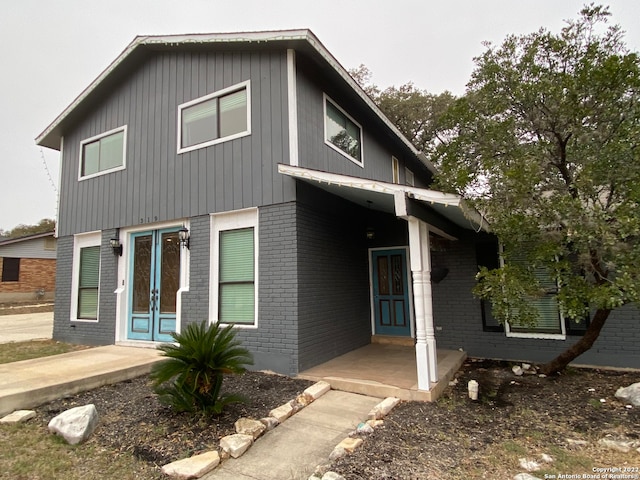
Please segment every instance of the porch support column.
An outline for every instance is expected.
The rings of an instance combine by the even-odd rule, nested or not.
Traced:
[[[437,355],[434,324],[433,319],[433,310],[431,280],[431,265],[428,225],[417,218],[409,216],[408,221],[409,230],[410,260],[413,282],[414,303],[416,318],[416,361],[419,390],[430,390],[430,384],[438,381],[437,362]]]

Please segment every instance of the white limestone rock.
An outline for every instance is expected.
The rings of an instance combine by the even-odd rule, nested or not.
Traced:
[[[629,403],[636,407],[640,406],[640,381],[639,383],[635,383],[627,387],[622,387],[617,390],[615,394],[615,397],[620,399],[625,402]]]
[[[236,433],[241,434],[248,435],[252,436],[253,440],[257,439],[259,437],[265,432],[267,428],[265,424],[257,420],[246,418],[243,417],[237,420],[235,424]]]
[[[634,448],[638,447],[638,442],[622,439],[603,438],[598,441],[599,445],[603,447],[611,450],[615,450],[624,453],[628,453]]]
[[[49,422],[48,427],[49,431],[62,436],[68,443],[73,445],[78,444],[88,439],[95,429],[98,422],[98,412],[93,404],[83,406],[77,407],[68,410],[55,417]]]
[[[280,423],[277,418],[271,417],[265,417],[258,420],[266,427],[266,431],[270,431],[276,427]]]
[[[303,393],[308,395],[315,400],[317,399],[329,391],[331,388],[329,383],[322,381],[320,381],[307,388]]]
[[[345,480],[345,477],[334,472],[330,471],[328,472],[327,472],[323,475],[321,480]]]
[[[178,478],[182,480],[195,479],[200,478],[218,466],[220,462],[220,457],[217,451],[210,451],[204,453],[170,463],[162,467],[162,472],[166,475]]]
[[[374,429],[384,425],[384,421],[380,419],[370,419],[365,422],[369,425]]]
[[[374,431],[373,426],[368,423],[361,423],[357,426],[356,430],[356,434],[364,434],[369,435],[374,433]]]
[[[378,420],[384,418],[400,401],[400,399],[395,397],[388,397],[374,407],[369,413],[368,418],[371,419]]]
[[[293,406],[291,405],[291,401],[274,409],[269,412],[269,416],[277,419],[281,423],[291,416],[294,412]]]
[[[18,410],[7,415],[0,419],[0,423],[7,424],[13,424],[25,422],[35,417],[37,412],[30,410]]]
[[[520,457],[519,462],[520,467],[528,471],[536,471],[540,469],[541,467],[539,463],[537,461],[525,458],[521,458]]]
[[[295,404],[300,408],[297,409],[303,408],[307,406],[314,401],[314,399],[311,395],[303,393],[303,394],[298,395],[295,400]]]
[[[521,366],[519,365],[515,365],[512,367],[512,371],[515,375],[519,376],[522,376],[524,372]]]
[[[520,473],[516,475],[515,475],[513,480],[540,480],[540,478],[532,475],[528,473]]]
[[[232,457],[237,458],[244,454],[253,443],[253,437],[250,435],[238,434],[234,434],[223,437],[220,441],[220,447]]]
[[[569,446],[580,447],[588,446],[589,442],[588,441],[576,439],[566,438],[565,440]]]

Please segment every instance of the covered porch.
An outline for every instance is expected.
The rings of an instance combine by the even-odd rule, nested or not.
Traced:
[[[416,354],[414,345],[403,345],[395,343],[381,343],[375,342],[299,373],[297,377],[314,381],[322,380],[330,384],[333,389],[379,397],[396,397],[403,400],[420,401],[435,401],[444,391],[467,357],[465,351],[437,349],[437,382],[432,382],[429,390],[419,389],[416,365]]]

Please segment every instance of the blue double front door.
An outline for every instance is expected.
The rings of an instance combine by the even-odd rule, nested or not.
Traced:
[[[176,296],[180,283],[180,244],[178,234],[179,227],[166,229],[133,233],[131,236],[129,288],[129,305],[127,335],[129,339],[164,342],[172,341],[171,333],[176,331]]]
[[[406,249],[392,249],[388,250],[372,250],[372,268],[373,302],[375,325],[375,333],[380,335],[411,336],[411,330],[409,292],[407,278]]]

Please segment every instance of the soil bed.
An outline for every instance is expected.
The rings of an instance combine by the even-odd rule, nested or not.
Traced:
[[[293,399],[313,383],[278,375],[247,371],[244,375],[225,376],[223,390],[246,396],[248,403],[229,404],[221,415],[208,417],[175,413],[168,407],[161,404],[152,389],[151,382],[147,376],[103,387],[71,397],[53,401],[38,408],[39,417],[45,425],[53,417],[70,408],[92,403],[96,406],[100,419],[97,429],[88,441],[121,452],[129,452],[139,459],[160,466],[208,450],[217,448],[220,437],[235,433],[234,423],[241,417],[259,419],[268,415],[269,411]]]
[[[618,388],[640,381],[640,372],[617,372],[587,369],[570,369],[561,375],[544,379],[534,375],[514,376],[508,363],[469,360],[458,373],[455,385],[449,387],[438,401],[433,403],[401,402],[355,453],[334,462],[329,468],[350,480],[513,478],[516,474],[525,471],[519,464],[521,458],[534,459],[541,464],[541,469],[533,473],[539,478],[558,478],[558,474],[592,473],[594,468],[640,468],[640,452],[622,453],[607,449],[597,443],[602,438],[640,440],[640,408],[629,408],[613,396]],[[158,402],[147,376],[49,403],[37,409],[43,430],[53,416],[71,407],[94,402],[100,415],[100,424],[88,442],[115,452],[128,452],[152,467],[160,479],[159,466],[217,446],[221,437],[235,432],[233,423],[240,417],[260,418],[266,416],[270,410],[294,398],[312,382],[263,373],[249,372],[240,376],[230,376],[225,381],[224,390],[242,394],[251,399],[251,403],[230,405],[221,416],[194,418],[184,414],[176,414]],[[468,399],[467,382],[472,379],[480,383],[480,397],[478,401]],[[540,461],[542,453],[551,456],[554,462],[547,464]]]
[[[520,466],[520,458],[535,460],[540,464],[540,470],[532,472],[537,478],[560,478],[558,474],[593,474],[593,468],[611,467],[636,469],[635,474],[640,473],[640,453],[634,450],[625,454],[607,449],[598,444],[598,440],[605,438],[638,440],[640,432],[640,408],[630,408],[614,396],[617,389],[640,381],[640,372],[620,372],[589,369],[568,369],[564,374],[547,378],[531,375],[515,376],[511,370],[511,365],[503,362],[469,360],[458,373],[455,384],[435,403],[402,402],[386,419],[383,426],[367,437],[361,449],[333,463],[331,470],[341,474],[348,480],[437,479],[513,478],[516,474],[527,471]],[[480,383],[480,399],[474,402],[468,398],[467,383],[473,379]],[[543,453],[555,459],[550,464],[540,460]]]

